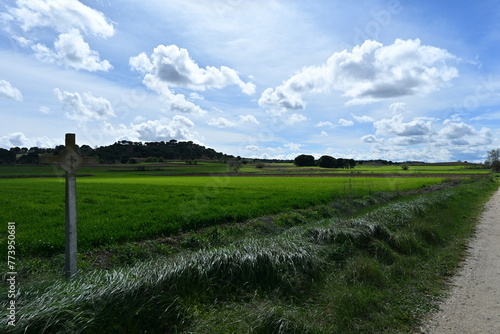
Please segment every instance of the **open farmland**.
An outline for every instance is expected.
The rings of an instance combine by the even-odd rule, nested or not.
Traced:
[[[432,310],[447,278],[452,274],[464,253],[466,241],[472,234],[481,205],[498,186],[498,177],[489,177],[484,171],[445,166],[422,166],[428,173],[418,173],[416,165],[406,172],[394,166],[372,167],[362,170],[330,170],[318,168],[298,168],[286,164],[267,166],[261,170],[247,164],[236,174],[228,174],[225,164],[201,163],[196,165],[170,164],[113,165],[82,168],[77,179],[79,272],[75,279],[63,280],[64,244],[64,179],[58,170],[51,167],[19,166],[1,168],[0,220],[15,222],[18,271],[17,326],[6,328],[10,333],[98,333],[119,332],[142,333],[323,333],[412,332],[426,313]],[[2,225],[0,241],[6,255],[7,227]],[[2,286],[0,304],[8,305],[6,286]],[[1,313],[0,328],[4,329],[7,317]]]
[[[239,222],[256,217],[305,208],[330,202],[342,197],[358,197],[384,191],[404,191],[438,183],[444,179],[423,177],[407,178],[354,178],[268,177],[233,177],[225,175],[190,177],[121,175],[109,172],[93,177],[78,177],[79,246],[82,251],[98,246],[159,236],[227,222]],[[3,210],[0,214],[1,221],[15,221],[18,227],[19,254],[26,256],[37,254],[51,255],[64,252],[64,178],[17,178],[0,180],[3,191],[0,195]],[[3,226],[2,236],[6,236],[7,228]]]

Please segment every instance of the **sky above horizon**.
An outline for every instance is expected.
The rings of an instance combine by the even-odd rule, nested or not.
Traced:
[[[459,1],[371,0],[348,1],[326,0],[307,1],[291,0],[156,0],[144,1],[122,0],[7,0],[0,3],[0,147],[53,147],[64,143],[64,133],[75,132],[78,144],[95,147],[121,141],[191,141],[227,154],[251,158],[292,159],[300,154],[324,155],[361,160],[382,159],[397,161],[484,161],[489,150],[500,147],[500,4],[493,0]]]

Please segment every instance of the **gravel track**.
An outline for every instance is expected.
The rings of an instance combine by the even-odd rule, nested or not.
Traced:
[[[432,315],[421,329],[421,333],[430,334],[446,334],[450,333],[471,334],[500,334],[500,190],[499,188],[488,202],[477,226],[476,234],[470,245],[469,253],[457,276],[452,279],[450,295],[441,303],[439,311]]]

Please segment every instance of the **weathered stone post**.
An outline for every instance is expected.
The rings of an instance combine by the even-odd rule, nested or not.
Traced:
[[[66,196],[65,219],[66,228],[65,243],[65,272],[66,278],[70,278],[76,274],[77,270],[77,215],[76,192],[76,170],[81,167],[83,160],[82,156],[77,152],[75,142],[75,134],[66,134],[65,142],[66,147],[60,155],[60,160],[61,168],[66,171]]]
[[[77,150],[76,145],[75,134],[67,133],[65,139],[65,149],[60,153],[58,157],[44,157],[40,163],[57,164],[66,172],[66,183],[65,198],[66,200],[65,211],[65,275],[68,279],[74,276],[77,272],[77,221],[76,180],[76,171],[85,163],[97,163],[95,157],[83,157]]]

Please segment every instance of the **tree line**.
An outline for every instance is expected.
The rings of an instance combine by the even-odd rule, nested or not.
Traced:
[[[137,162],[137,159],[155,158],[159,161],[170,160],[182,160],[191,161],[199,159],[226,161],[235,158],[234,156],[225,154],[203,146],[196,144],[191,141],[184,142],[175,140],[156,142],[135,142],[123,140],[110,145],[93,148],[88,145],[76,146],[83,156],[98,156],[101,163],[130,163]],[[27,164],[35,164],[39,162],[39,156],[43,154],[57,155],[66,148],[63,144],[52,148],[37,148],[39,147],[26,148],[14,147],[8,150],[0,148],[0,164],[10,164],[14,163]]]
[[[317,166],[325,168],[340,168],[351,169],[356,166],[356,161],[353,159],[339,158],[335,158],[331,156],[325,155],[322,156],[316,161],[314,157],[315,156],[302,154],[298,156],[294,159],[294,164],[299,167],[304,166]]]

